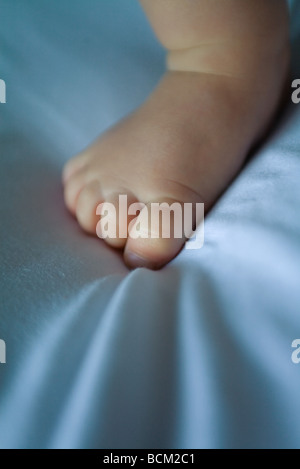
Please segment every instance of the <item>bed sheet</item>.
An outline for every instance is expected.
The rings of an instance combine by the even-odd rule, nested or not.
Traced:
[[[154,37],[138,4],[131,0],[0,0],[0,76],[6,83],[6,104],[0,104],[0,237],[0,338],[6,342],[6,364],[0,364],[0,448],[300,448],[300,366],[291,362],[292,342],[300,337],[300,107],[288,102],[272,133],[206,219],[204,248],[198,251],[186,251],[158,273],[142,269],[129,272],[123,264],[121,256],[98,240],[85,236],[64,209],[60,179],[61,168],[66,160],[85,146],[101,132],[139,105],[158,82],[164,70],[164,52]],[[300,79],[300,5],[297,1],[292,12],[293,76]]]

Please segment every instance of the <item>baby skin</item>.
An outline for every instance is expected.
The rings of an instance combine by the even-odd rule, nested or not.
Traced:
[[[109,130],[87,149],[68,162],[63,173],[65,203],[85,231],[95,235],[99,217],[96,213],[97,206],[104,202],[118,203],[119,195],[128,195],[128,203],[141,202],[149,206],[152,202],[204,203],[207,212],[241,169],[249,152],[263,137],[269,128],[286,92],[290,57],[288,8],[285,0],[140,0],[160,42],[167,50],[167,71],[155,91],[138,110]],[[167,240],[164,236],[136,238],[130,236],[131,223],[125,230],[127,237],[108,237],[105,241],[112,246],[124,250],[124,260],[130,268],[142,267],[159,269],[175,257],[183,247],[185,239],[172,236]],[[134,222],[146,223],[140,212]],[[119,223],[127,223],[127,217]]]

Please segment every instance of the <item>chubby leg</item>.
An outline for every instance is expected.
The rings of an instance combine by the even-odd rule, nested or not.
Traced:
[[[252,147],[261,139],[270,125],[283,96],[289,69],[289,22],[286,2],[282,0],[141,0],[142,4],[159,39],[167,50],[167,71],[157,88],[143,106],[107,132],[82,153],[71,160],[64,168],[65,202],[84,230],[96,234],[96,206],[105,201],[117,204],[119,194],[127,195],[130,202],[138,201],[148,205],[152,202],[204,203],[208,210],[239,171]],[[114,247],[123,248],[125,261],[131,267],[160,268],[178,254],[184,243],[184,239],[152,237],[133,239],[128,231],[128,238],[114,237],[105,240]],[[136,221],[142,225],[145,218],[141,212]]]

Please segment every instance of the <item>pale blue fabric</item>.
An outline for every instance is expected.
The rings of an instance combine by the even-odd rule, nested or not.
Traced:
[[[97,240],[85,236],[64,209],[60,179],[62,164],[106,128],[141,103],[156,84],[164,70],[164,53],[155,39],[137,3],[132,0],[0,0],[0,77],[7,83],[7,104],[0,106],[0,183],[1,193],[0,336],[7,344],[7,365],[0,365],[0,448],[300,448],[300,367],[291,362],[291,342],[300,336],[300,106],[288,104],[272,134],[206,219],[206,246],[200,251],[185,251],[160,273],[142,269],[129,273],[122,262],[121,256]],[[299,44],[300,40],[300,1],[294,3],[292,35],[294,47],[293,74],[300,78]]]

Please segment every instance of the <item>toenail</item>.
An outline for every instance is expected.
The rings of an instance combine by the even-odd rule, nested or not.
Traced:
[[[153,270],[159,270],[165,263],[160,264],[149,259],[147,259],[132,252],[126,252],[124,256],[124,259],[127,266],[131,269],[141,268],[145,268]]]

